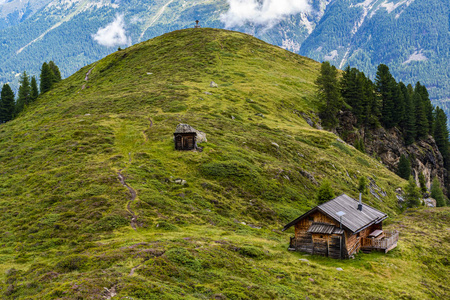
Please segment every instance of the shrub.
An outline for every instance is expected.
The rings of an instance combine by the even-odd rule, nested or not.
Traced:
[[[240,254],[248,257],[258,259],[262,259],[264,256],[264,252],[260,249],[256,247],[252,246],[242,246],[238,251]]]
[[[84,268],[88,262],[88,257],[83,255],[70,255],[64,258],[56,264],[56,267],[59,271],[64,272],[71,272],[76,270],[80,270]]]
[[[335,196],[334,192],[331,186],[331,184],[328,180],[324,180],[321,185],[317,191],[316,198],[319,204],[321,204],[333,199]]]
[[[165,253],[165,254],[169,260],[176,264],[184,266],[195,271],[200,271],[201,267],[201,262],[194,257],[189,251],[183,248],[173,248],[169,250]]]

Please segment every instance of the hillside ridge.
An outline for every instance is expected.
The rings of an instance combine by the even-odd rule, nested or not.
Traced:
[[[309,126],[304,115],[314,120],[318,105],[314,82],[319,72],[320,64],[241,33],[204,28],[175,31],[116,52],[95,63],[84,67],[32,103],[18,118],[0,126],[0,207],[1,211],[0,292],[6,299],[103,299],[113,292],[118,296],[139,299],[272,299],[329,299],[340,293],[348,298],[384,296],[387,300],[402,297],[421,298],[444,297],[448,294],[444,258],[448,250],[444,235],[436,234],[449,222],[447,209],[412,210],[420,223],[427,217],[426,229],[429,236],[423,246],[427,255],[415,246],[416,227],[411,230],[408,216],[401,216],[395,189],[406,183],[377,161],[343,142],[335,134]],[[357,197],[359,176],[370,177],[378,197],[370,193],[364,195],[364,202],[388,214],[393,224],[409,233],[397,249],[387,254],[360,255],[354,261],[334,261],[287,251],[290,233],[279,231],[286,224],[318,204],[315,196],[318,184],[328,178],[335,192]],[[173,133],[180,122],[207,133],[208,142],[202,144],[203,152],[174,150]],[[443,248],[433,250],[434,241],[442,242]],[[341,267],[345,270],[336,276],[336,267]],[[423,261],[431,268],[423,271]],[[219,87],[210,87],[211,80]]]

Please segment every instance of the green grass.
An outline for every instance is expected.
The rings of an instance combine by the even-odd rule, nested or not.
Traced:
[[[316,62],[272,46],[244,34],[220,30],[203,29],[176,31],[115,53],[92,65],[87,66],[42,96],[15,120],[0,126],[0,203],[1,213],[0,291],[5,299],[103,299],[105,288],[115,287],[119,297],[138,299],[246,299],[267,298],[354,299],[360,297],[367,299],[431,298],[448,294],[443,280],[449,280],[444,267],[438,267],[437,276],[419,272],[423,264],[417,253],[431,248],[434,242],[448,243],[448,235],[437,235],[431,228],[423,249],[416,248],[413,240],[402,241],[398,248],[387,255],[361,255],[354,261],[336,261],[318,257],[308,257],[309,263],[298,261],[303,255],[286,251],[290,233],[279,231],[282,226],[317,204],[314,197],[318,182],[329,178],[337,194],[344,192],[356,198],[359,175],[370,176],[388,194],[381,201],[367,194],[364,201],[386,212],[397,222],[410,222],[409,216],[400,217],[394,190],[405,182],[373,159],[338,141],[332,133],[311,128],[298,113],[313,114],[317,107],[314,84],[320,65]],[[178,123],[187,123],[207,134],[208,142],[202,144],[203,152],[182,152],[174,150],[173,133]],[[138,195],[130,207],[137,215],[138,231],[131,229],[128,207],[130,192],[118,182],[119,170]],[[432,266],[445,264],[442,253],[431,252],[426,261]],[[448,224],[448,210],[435,210],[438,215]],[[82,89],[85,75],[93,67],[87,89]],[[211,80],[219,84],[218,88],[209,88]],[[336,272],[336,267],[344,267],[344,272]],[[177,179],[186,180],[184,185],[177,183]]]

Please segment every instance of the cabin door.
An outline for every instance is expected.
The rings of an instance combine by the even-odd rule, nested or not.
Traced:
[[[182,136],[176,136],[175,139],[175,147],[178,151],[179,150],[183,149],[182,138]]]
[[[185,137],[184,142],[184,147],[182,148],[187,149],[194,149],[194,137],[190,136],[186,136],[188,137]]]

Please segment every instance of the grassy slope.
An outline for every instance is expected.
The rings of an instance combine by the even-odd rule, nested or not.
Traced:
[[[278,231],[286,223],[315,205],[314,194],[317,186],[307,173],[312,174],[318,182],[329,177],[337,193],[344,192],[356,197],[357,175],[371,176],[387,194],[381,201],[367,195],[365,201],[393,216],[398,213],[394,191],[403,182],[374,160],[339,142],[334,134],[310,128],[297,112],[311,115],[316,108],[313,83],[320,64],[239,33],[207,29],[174,32],[115,53],[79,71],[42,97],[16,120],[0,126],[0,179],[1,236],[0,269],[3,297],[34,299],[103,299],[106,288],[114,288],[120,296],[129,296],[135,299],[171,298],[293,298],[355,298],[363,294],[365,298],[425,298],[448,293],[442,280],[447,280],[443,257],[448,251],[448,230],[430,230],[430,240],[443,242],[442,253],[433,252],[427,257],[441,279],[422,272],[421,249],[414,246],[415,240],[403,240],[398,249],[386,255],[361,255],[355,261],[335,261],[309,256],[310,263],[299,263],[300,254],[285,251],[291,234]],[[203,153],[173,151],[172,133],[179,122],[187,123],[207,133],[208,143],[203,144]],[[129,204],[130,192],[119,183],[118,171],[124,175],[127,182],[138,194],[136,201]],[[128,205],[138,216],[138,231],[131,229]],[[447,225],[440,225],[437,221],[428,226],[448,226],[448,209],[440,212]],[[82,89],[86,73],[92,69],[86,89]],[[186,186],[174,183],[179,178],[187,180]],[[219,84],[219,88],[209,88],[211,79]],[[335,267],[344,267],[344,272],[337,272]],[[249,224],[262,227],[254,230]]]

